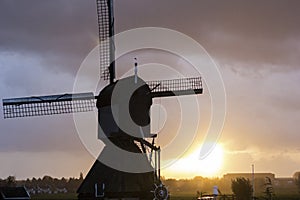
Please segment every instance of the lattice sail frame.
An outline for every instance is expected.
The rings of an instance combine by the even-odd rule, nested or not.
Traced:
[[[153,98],[157,97],[178,96],[185,95],[202,94],[203,92],[202,78],[200,77],[194,77],[192,78],[184,78],[180,79],[164,80],[149,81],[145,82],[147,83],[151,90],[151,95]]]
[[[98,20],[99,38],[99,42],[100,64],[100,78],[104,80],[109,80],[110,78],[111,82],[112,82],[115,77],[114,60],[115,54],[115,50],[113,38],[114,34],[114,21],[113,4],[113,0],[97,0],[97,12]]]
[[[93,93],[80,93],[76,94],[66,94],[46,96],[32,97],[19,98],[7,99],[3,99],[3,108],[4,118],[12,118],[25,117],[38,116],[49,115],[70,113],[83,112],[93,111],[96,106],[96,102],[95,97]]]
[[[11,118],[26,117],[59,114],[93,111],[96,107],[96,98],[93,93],[78,93],[76,94],[67,94],[44,96],[38,96],[19,98],[3,99],[3,108],[4,118]],[[158,97],[176,96],[185,95],[201,94],[203,90],[201,77],[194,78],[188,78],[168,80],[146,81],[151,90],[151,95],[153,98]]]

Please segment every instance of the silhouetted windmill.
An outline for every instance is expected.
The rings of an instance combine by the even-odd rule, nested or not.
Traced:
[[[160,80],[147,82],[136,76],[127,77],[119,80],[115,80],[114,43],[113,44],[114,27],[113,0],[97,0],[97,9],[99,28],[100,54],[100,79],[109,80],[109,84],[96,96],[92,93],[63,94],[57,95],[28,97],[22,98],[4,99],[3,104],[4,118],[10,118],[34,116],[48,115],[92,111],[97,106],[99,127],[98,134],[99,138],[105,143],[105,147],[92,167],[82,184],[77,191],[79,199],[105,199],[119,198],[154,199],[163,200],[168,198],[168,191],[161,182],[160,177],[160,147],[156,146],[154,140],[156,135],[150,133],[150,120],[149,113],[153,98],[186,95],[201,94],[203,91],[202,86],[201,77],[167,80]],[[127,165],[136,169],[137,173],[119,170],[99,161],[104,157],[108,157],[116,162],[120,165]],[[116,147],[120,150],[140,155],[135,159],[118,155],[113,151]],[[152,163],[152,154],[155,158]],[[147,141],[152,138],[152,142]]]

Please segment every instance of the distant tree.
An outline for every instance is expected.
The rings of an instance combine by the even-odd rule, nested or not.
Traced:
[[[242,178],[238,178],[234,180],[233,180],[231,185],[232,191],[236,196],[237,200],[250,200],[252,195],[252,186],[249,179]]]
[[[70,178],[67,183],[66,185],[66,189],[70,192],[76,192],[76,191],[80,185],[82,181],[81,181],[78,179],[74,178]]]
[[[8,176],[6,180],[6,186],[11,187],[15,187],[16,185],[16,180],[15,176]]]
[[[67,186],[68,181],[69,180],[64,177],[63,177],[59,180],[59,184],[57,185],[59,188],[63,188]]]
[[[51,176],[47,176],[47,175],[43,177],[41,182],[41,186],[51,188],[55,187],[54,186],[54,181],[52,177]]]
[[[300,194],[300,172],[296,172],[293,176],[295,183],[298,187],[298,191]]]
[[[27,178],[25,182],[24,180],[24,183],[25,187],[30,188],[31,188],[31,182],[29,178]]]
[[[270,200],[272,200],[274,195],[273,190],[272,182],[270,178],[268,177],[266,177],[265,180],[265,185],[264,183],[265,187],[265,191],[264,192],[266,197],[265,198],[265,199]]]
[[[68,181],[65,177],[62,177],[60,181],[63,185],[66,185]]]
[[[50,176],[45,175],[42,179],[44,181],[52,182],[53,180],[54,179]]]

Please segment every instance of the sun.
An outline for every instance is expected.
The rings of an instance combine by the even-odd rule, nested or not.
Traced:
[[[224,160],[224,152],[223,148],[221,144],[217,144],[209,155],[203,159],[200,159],[200,148],[199,148],[195,151],[186,157],[181,158],[169,167],[167,169],[163,170],[167,177],[182,178],[192,178],[196,176],[213,177],[214,177],[218,176],[223,164]]]

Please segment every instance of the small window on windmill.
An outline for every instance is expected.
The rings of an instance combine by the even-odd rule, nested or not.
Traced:
[[[95,187],[95,197],[104,197],[105,185],[104,183],[98,184],[96,182]]]

